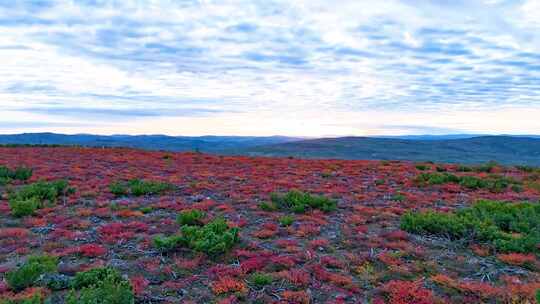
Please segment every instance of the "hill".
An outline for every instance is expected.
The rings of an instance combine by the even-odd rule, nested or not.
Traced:
[[[469,138],[436,140],[419,140],[392,138],[349,137],[316,139],[244,148],[232,153],[256,156],[266,156],[281,157],[292,156],[302,158],[368,159],[391,160],[430,161],[453,163],[480,163],[493,160],[505,164],[517,164],[540,165],[540,138],[504,136],[482,136]]]
[[[540,165],[540,138],[532,136],[494,136],[454,135],[425,135],[377,138],[373,137],[347,137],[312,139],[306,139],[280,136],[262,137],[226,136],[202,136],[198,137],[155,135],[116,135],[108,136],[84,134],[69,135],[50,133],[27,133],[12,135],[0,135],[0,144],[65,145],[74,145],[94,147],[127,147],[151,150],[182,151],[197,151],[214,154],[280,157],[352,159],[430,161],[453,163],[481,163],[493,160],[505,164]]]
[[[259,137],[229,136],[201,136],[197,137],[181,136],[151,135],[116,135],[106,136],[102,135],[80,134],[71,135],[51,133],[23,133],[25,134],[0,135],[0,144],[19,144],[42,145],[74,145],[94,147],[127,147],[151,150],[186,151],[200,151],[217,153],[230,149],[239,149],[259,145],[264,145],[281,143],[298,140],[300,138],[294,138],[281,136]]]

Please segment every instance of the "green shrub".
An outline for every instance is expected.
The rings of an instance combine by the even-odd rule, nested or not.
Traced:
[[[79,289],[93,285],[97,285],[106,278],[109,277],[114,279],[114,281],[119,282],[123,279],[120,274],[116,269],[109,267],[99,267],[95,268],[85,271],[76,273],[75,277],[71,283],[71,287],[75,289]]]
[[[43,202],[47,201],[51,203],[55,203],[59,197],[72,193],[74,190],[68,187],[68,182],[65,180],[58,180],[50,182],[40,181],[22,187],[17,191],[11,194],[9,198],[12,199],[24,199],[36,198],[40,201]]]
[[[184,226],[181,228],[182,236],[182,242],[188,247],[196,251],[203,252],[211,255],[223,253],[229,250],[238,240],[238,235],[239,229],[235,227],[233,228],[229,228],[225,220],[221,218],[219,218],[201,227],[195,226]]]
[[[120,182],[116,181],[113,181],[109,186],[109,191],[114,195],[117,197],[118,197],[129,194],[128,193],[128,187],[124,184]]]
[[[518,186],[522,183],[507,177],[496,175],[492,175],[484,179],[473,176],[456,176],[456,175],[444,172],[445,173],[423,173],[418,175],[415,180],[416,183],[421,186],[433,185],[437,185],[449,183],[455,183],[472,190],[485,189],[495,193],[500,193],[506,191],[511,186]],[[513,187],[513,189],[518,189],[517,187]]]
[[[296,219],[292,216],[290,215],[286,215],[281,217],[280,216],[279,221],[280,225],[285,226],[289,226],[293,224],[295,220]]]
[[[9,168],[4,166],[0,166],[0,181],[4,181],[6,183],[14,179],[15,180],[20,180],[24,181],[29,180],[33,173],[33,169],[25,167],[18,167],[13,170],[9,169]]]
[[[251,275],[250,276],[248,280],[251,284],[259,288],[261,288],[270,284],[273,282],[273,277],[269,274],[260,272],[256,272]]]
[[[540,290],[539,288],[536,292],[536,297],[537,303],[540,303]]]
[[[35,210],[43,208],[45,203],[52,205],[55,204],[59,197],[71,193],[75,190],[68,187],[68,182],[64,180],[58,180],[50,182],[41,181],[24,186],[9,194],[8,202],[10,206],[13,215],[17,217],[25,216],[34,214]]]
[[[276,211],[278,209],[276,205],[271,202],[262,202],[259,206],[260,209],[264,211],[270,212],[272,211]]]
[[[10,207],[12,215],[16,217],[21,217],[26,216],[33,215],[37,209],[41,208],[41,202],[35,197],[27,199],[10,199],[8,203]]]
[[[454,213],[444,213],[431,211],[419,213],[409,212],[401,217],[401,229],[412,233],[423,234],[431,234],[445,236],[455,239],[469,239],[488,243],[501,252],[538,253],[540,249],[536,246],[540,243],[540,204],[526,203],[508,203],[495,201],[481,200],[470,207],[459,210]]]
[[[181,246],[189,248],[195,251],[202,252],[211,255],[223,253],[229,250],[238,240],[238,235],[239,229],[235,227],[233,228],[229,228],[225,220],[221,218],[217,218],[203,226],[195,226],[185,225],[181,227],[181,234],[167,237],[159,236],[154,239],[154,246],[158,249],[164,251],[169,251]]]
[[[445,167],[441,166],[437,166],[436,169],[437,172],[446,172],[447,170]]]
[[[172,189],[172,185],[167,183],[152,181],[148,181],[135,179],[128,182],[129,187],[132,195],[138,196],[154,194],[158,194],[166,191]]]
[[[401,193],[397,193],[392,196],[391,200],[401,202],[406,200],[406,196]]]
[[[31,286],[33,286],[36,282],[43,274],[56,272],[57,270],[58,259],[56,257],[46,256],[30,256],[26,262],[23,265],[16,269],[7,273],[6,275],[6,279],[8,286],[14,290],[19,291]]]
[[[182,236],[178,235],[175,235],[171,236],[167,236],[169,237],[161,236],[156,236],[153,240],[154,246],[155,248],[161,251],[170,251],[182,245],[184,240]]]
[[[297,213],[303,213],[310,209],[319,209],[325,212],[329,212],[335,210],[337,207],[337,201],[323,196],[313,195],[300,191],[296,190],[292,190],[284,194],[272,193],[270,199],[278,208],[291,210]]]
[[[201,220],[205,217],[206,214],[202,211],[194,209],[192,210],[186,210],[181,212],[177,217],[177,223],[182,226],[185,225],[189,225],[191,226],[196,225],[200,225],[202,224]]]
[[[424,164],[419,164],[415,165],[415,167],[417,170],[424,171],[430,169],[431,167]]]
[[[135,299],[132,287],[128,281],[124,279],[117,271],[111,268],[97,268],[81,273],[77,273],[74,283],[74,287],[67,296],[66,301],[67,304],[131,304],[135,303]]]
[[[110,192],[117,196],[122,196],[130,194],[135,196],[139,196],[157,194],[170,190],[174,188],[172,184],[162,182],[142,180],[140,179],[133,179],[126,182],[117,181],[110,183],[109,188]]]
[[[422,186],[431,185],[437,185],[441,184],[450,183],[452,182],[455,183],[459,182],[459,178],[455,175],[448,173],[421,173],[416,177],[415,182]]]
[[[153,210],[154,209],[150,206],[144,206],[146,207],[142,207],[140,210],[143,214],[147,214],[152,212]]]

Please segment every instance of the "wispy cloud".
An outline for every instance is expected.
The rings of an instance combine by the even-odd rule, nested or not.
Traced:
[[[149,133],[172,132],[168,129],[157,129],[156,119],[171,117],[197,119],[198,130],[182,124],[175,133],[219,133],[256,134],[264,132],[300,135],[324,134],[326,120],[339,121],[342,116],[373,120],[370,125],[388,125],[381,130],[395,131],[392,126],[410,126],[399,130],[406,132],[464,130],[450,121],[439,130],[400,118],[415,115],[439,115],[443,113],[504,113],[506,108],[516,113],[540,109],[540,7],[535,0],[506,0],[448,1],[394,0],[374,2],[347,0],[337,3],[321,0],[299,1],[238,0],[230,1],[50,1],[0,1],[0,71],[0,103],[4,111],[18,112],[22,121],[27,114],[38,115],[53,129],[59,118],[73,121],[91,119],[96,126],[114,120],[128,121],[137,117],[137,128],[144,124]],[[540,123],[530,122],[519,131],[517,125],[507,133],[540,133]],[[492,124],[470,117],[475,120],[460,123],[490,133]],[[224,126],[221,119],[226,116],[243,121],[232,122],[237,128]],[[326,117],[315,131],[306,128],[322,117]],[[259,123],[262,118],[272,127],[263,132]],[[399,120],[383,121],[384,117],[395,117]],[[347,129],[327,132],[351,132]],[[93,132],[92,127],[85,126],[87,132]],[[111,133],[126,133],[111,129]]]

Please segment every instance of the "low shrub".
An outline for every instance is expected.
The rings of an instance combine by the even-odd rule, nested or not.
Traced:
[[[189,248],[195,251],[202,252],[211,255],[223,253],[229,250],[238,240],[238,236],[239,228],[236,227],[230,228],[224,219],[217,218],[203,226],[182,225],[181,230],[181,234],[167,237],[157,236],[159,237],[154,238],[154,246],[158,249],[164,251],[172,250],[181,246]]]
[[[182,226],[185,225],[200,225],[202,224],[201,220],[205,217],[205,213],[202,211],[195,209],[191,210],[186,210],[181,212],[177,217],[177,223]]]
[[[171,184],[162,182],[154,181],[150,181],[138,179],[133,179],[126,182],[117,181],[113,182],[109,185],[109,191],[117,197],[126,195],[130,194],[135,196],[139,196],[157,194],[173,189],[175,187]]]
[[[294,217],[290,215],[286,215],[279,218],[279,221],[280,225],[285,226],[289,226],[293,224],[295,220],[295,218]]]
[[[303,213],[310,209],[318,209],[327,212],[334,211],[337,207],[337,201],[323,196],[314,195],[304,192],[296,190],[292,190],[284,194],[272,193],[270,196],[271,200],[278,208],[283,209],[287,209],[297,213]]]
[[[276,205],[274,203],[270,202],[262,202],[261,204],[260,202],[259,208],[264,211],[270,212],[272,211],[276,211],[278,209]]]
[[[26,216],[33,215],[37,209],[41,208],[41,202],[35,197],[27,199],[12,199],[8,202],[11,210],[11,214],[16,217],[22,217]]]
[[[52,205],[55,204],[59,197],[73,193],[74,189],[68,187],[68,182],[64,180],[57,180],[50,182],[40,181],[24,186],[13,192],[9,193],[8,201],[13,215],[18,217],[30,215],[34,214],[35,210],[42,208],[46,204]]]
[[[47,273],[53,273],[57,271],[58,260],[56,257],[46,256],[30,256],[25,263],[15,270],[6,273],[6,280],[10,288],[16,291],[19,291],[34,285],[41,276]]]
[[[431,167],[427,165],[423,164],[418,164],[416,166],[415,164],[415,168],[418,170],[423,171],[430,169]]]
[[[33,173],[33,169],[25,167],[18,167],[13,170],[5,166],[0,166],[0,184],[3,183],[5,184],[12,180],[18,180],[25,181],[31,178],[31,177]]]
[[[108,277],[114,279],[114,281],[118,282],[122,280],[120,273],[115,269],[110,267],[98,267],[100,268],[95,268],[85,271],[76,273],[76,274],[70,286],[75,289],[79,289],[90,286],[99,284],[103,280]]]
[[[131,304],[135,303],[135,299],[133,289],[128,280],[124,279],[115,269],[108,268],[95,268],[85,272],[77,273],[73,282],[73,288],[67,296],[66,300],[66,304]]]
[[[482,189],[486,189],[494,193],[500,193],[506,191],[509,187],[516,192],[520,192],[522,189],[520,182],[507,177],[496,175],[491,175],[486,178],[480,178],[473,176],[457,176],[453,174],[445,172],[441,173],[436,172],[432,173],[423,173],[418,175],[415,180],[416,183],[421,186],[446,184],[447,183],[455,183],[472,190]]]
[[[448,183],[458,183],[460,178],[455,175],[448,173],[421,173],[416,177],[415,182],[420,185],[422,186],[431,185],[436,185]]]
[[[238,235],[239,229],[235,227],[231,228],[229,227],[224,219],[219,218],[201,227],[193,226],[183,226],[181,229],[183,241],[182,242],[188,247],[196,251],[203,252],[212,255],[227,252],[238,240]]]
[[[250,284],[255,286],[259,288],[261,288],[268,285],[272,283],[274,279],[273,279],[272,275],[265,273],[260,272],[256,272],[251,275],[250,276],[248,280]]]
[[[430,211],[418,213],[409,212],[401,217],[401,229],[412,233],[423,234],[430,234],[446,236],[452,239],[469,239],[488,243],[500,252],[539,253],[538,245],[540,241],[540,203],[508,203],[495,201],[481,200],[470,207],[464,208],[453,213],[446,213]]]

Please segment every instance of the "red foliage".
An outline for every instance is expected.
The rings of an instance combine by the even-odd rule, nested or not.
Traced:
[[[77,252],[83,256],[88,257],[97,257],[105,255],[107,253],[107,249],[102,246],[95,244],[86,244],[82,245],[77,248]]]
[[[219,278],[217,282],[212,283],[212,289],[214,293],[218,295],[231,292],[238,292],[243,293],[247,292],[247,288],[246,284],[242,281],[235,279],[231,277],[221,277],[223,278]]]
[[[533,254],[508,253],[510,254],[501,254],[497,255],[497,258],[502,261],[508,264],[513,265],[534,265],[537,260],[535,255]]]
[[[436,302],[436,298],[433,294],[433,292],[423,287],[423,281],[404,281],[392,280],[384,285],[381,289],[387,294],[388,304],[432,304]]]

